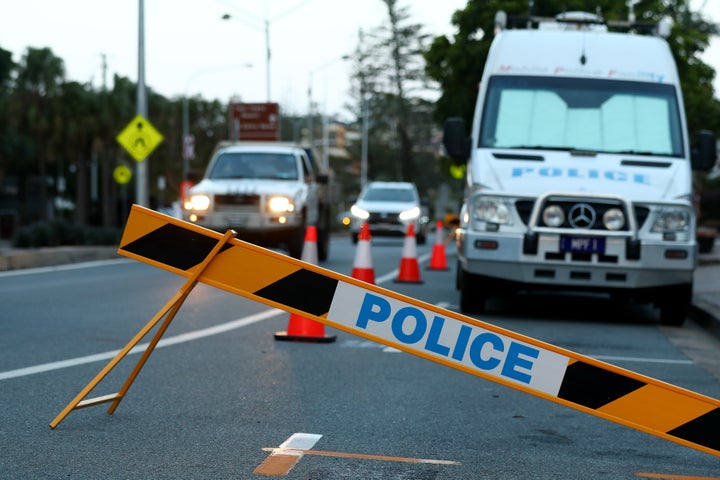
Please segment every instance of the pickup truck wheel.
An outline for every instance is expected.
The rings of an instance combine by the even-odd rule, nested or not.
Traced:
[[[458,276],[457,281],[460,294],[460,309],[463,313],[472,314],[479,314],[484,313],[487,297],[483,283],[478,276],[472,274],[464,271],[458,263]]]
[[[300,259],[302,255],[302,251],[304,243],[305,235],[305,227],[303,226],[291,232],[288,237],[288,252],[291,257],[295,258]]]
[[[660,324],[670,326],[682,326],[688,315],[692,299],[692,283],[668,288],[662,290],[662,296],[658,299],[657,304],[660,309]]]
[[[318,260],[322,262],[327,260],[329,254],[330,240],[330,211],[325,211],[321,212],[317,228],[317,240]]]

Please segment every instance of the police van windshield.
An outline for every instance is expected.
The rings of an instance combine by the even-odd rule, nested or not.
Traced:
[[[291,154],[232,152],[226,152],[220,154],[215,161],[209,175],[210,179],[259,179],[292,180],[298,180],[298,172],[296,158]]]
[[[577,150],[598,152],[681,157],[683,150],[679,110],[673,86],[665,84],[592,79],[520,76],[495,76],[490,79],[481,124],[480,147]]]

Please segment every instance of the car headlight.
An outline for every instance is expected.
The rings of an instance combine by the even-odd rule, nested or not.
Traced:
[[[479,197],[474,200],[473,220],[498,224],[503,224],[508,225],[512,224],[512,219],[509,208],[505,201],[499,198],[485,197]]]
[[[210,205],[210,196],[203,194],[197,194],[191,196],[189,200],[185,202],[185,208],[189,210],[202,211],[207,211]]]
[[[625,216],[622,210],[617,208],[609,208],[603,215],[603,223],[606,229],[615,231],[619,230],[624,227],[625,223]]]
[[[269,198],[267,204],[269,211],[275,213],[282,213],[293,212],[295,208],[293,201],[289,197],[283,196],[275,196]]]
[[[543,210],[542,217],[544,224],[549,227],[558,227],[562,225],[565,221],[565,215],[563,210],[560,206],[556,205],[551,205]]]
[[[362,220],[365,220],[369,218],[370,214],[367,210],[361,208],[356,205],[353,205],[350,210],[351,214],[355,217]]]
[[[656,214],[651,231],[657,233],[683,232],[688,231],[690,224],[690,215],[687,209],[671,208],[667,208],[661,210]]]
[[[419,207],[413,207],[413,208],[403,211],[399,213],[399,219],[402,221],[409,221],[417,219],[420,215],[421,212]]]

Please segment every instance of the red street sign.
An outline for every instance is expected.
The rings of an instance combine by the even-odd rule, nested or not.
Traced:
[[[235,103],[230,105],[229,118],[230,139],[244,141],[248,140],[255,141],[280,141],[280,122],[279,105],[276,103]]]

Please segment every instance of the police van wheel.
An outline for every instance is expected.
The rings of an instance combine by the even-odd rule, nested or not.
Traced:
[[[690,306],[692,299],[692,283],[678,286],[663,290],[663,294],[658,303],[660,310],[660,324],[670,326],[682,326],[688,315]]]
[[[458,276],[457,281],[460,293],[460,309],[463,313],[472,314],[480,314],[485,312],[485,305],[487,298],[484,293],[482,283],[477,276],[464,271],[458,263]]]

